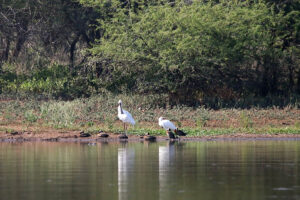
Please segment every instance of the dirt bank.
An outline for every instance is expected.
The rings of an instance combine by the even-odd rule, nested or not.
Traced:
[[[45,130],[38,133],[27,131],[13,131],[15,132],[0,131],[0,142],[14,142],[37,141],[62,142],[85,142],[118,141],[140,141],[149,140],[148,136],[132,135],[128,135],[128,139],[119,139],[120,134],[110,133],[106,133],[109,137],[100,137],[100,134],[93,134],[88,137],[82,137],[79,131],[67,131],[49,130]],[[225,134],[227,135],[203,136],[181,137],[175,140],[184,141],[199,141],[222,140],[285,140],[300,140],[300,135],[290,134]],[[156,136],[156,141],[164,141],[169,140],[168,136]]]

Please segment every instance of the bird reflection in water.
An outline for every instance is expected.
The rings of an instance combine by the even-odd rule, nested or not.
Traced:
[[[134,161],[135,155],[135,151],[134,149],[126,148],[119,148],[118,151],[118,188],[119,200],[129,200],[130,198],[130,192],[129,194],[130,188],[129,190],[130,184],[130,179],[129,181],[130,175],[130,171],[131,173],[134,169],[135,159]]]
[[[158,199],[168,199],[167,197],[171,196],[165,191],[173,191],[168,189],[171,187],[171,181],[172,183],[171,177],[172,171],[173,173],[172,166],[174,166],[175,158],[175,142],[173,141],[169,141],[166,146],[159,146],[159,189],[160,187],[159,196],[160,198]]]

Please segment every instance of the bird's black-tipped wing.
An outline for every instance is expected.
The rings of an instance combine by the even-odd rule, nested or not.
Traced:
[[[186,136],[187,134],[181,130],[177,129],[176,128],[175,133],[179,136]]]

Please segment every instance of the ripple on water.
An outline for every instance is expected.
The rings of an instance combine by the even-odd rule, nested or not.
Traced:
[[[293,190],[293,188],[290,188],[281,187],[277,188],[273,188],[273,190],[280,191],[286,191]]]

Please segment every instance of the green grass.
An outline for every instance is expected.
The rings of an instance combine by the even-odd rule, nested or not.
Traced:
[[[296,107],[290,106],[280,109],[275,107],[264,109],[260,108],[242,109],[226,109],[214,110],[201,107],[195,107],[179,106],[171,108],[166,108],[155,102],[161,99],[157,96],[144,96],[134,95],[130,96],[122,95],[101,95],[83,99],[76,99],[72,101],[46,100],[34,100],[36,99],[2,101],[0,105],[0,113],[1,121],[0,125],[6,125],[20,123],[28,126],[51,127],[59,129],[76,130],[86,130],[95,133],[101,130],[113,133],[118,133],[123,132],[123,127],[117,117],[117,103],[119,99],[123,99],[124,109],[128,110],[133,116],[137,123],[135,127],[129,127],[128,134],[143,134],[148,133],[156,135],[165,135],[165,132],[158,125],[158,118],[162,116],[166,117],[173,121],[176,125],[185,131],[191,136],[216,135],[226,134],[247,133],[258,134],[269,133],[300,134],[300,111]]]
[[[219,128],[207,129],[191,128],[187,128],[181,129],[185,132],[191,137],[211,136],[237,134],[255,134],[259,135],[266,134],[300,134],[300,128],[287,127],[285,128],[260,128],[262,129],[254,128]],[[166,135],[165,130],[161,129],[137,128],[139,129],[129,129],[127,133],[127,134],[132,135],[142,135],[148,133],[152,135],[160,136],[164,136]],[[115,129],[101,129],[101,130],[117,134],[125,132],[122,130],[124,129],[117,128]],[[93,133],[98,133],[98,129],[86,129],[88,132]]]

